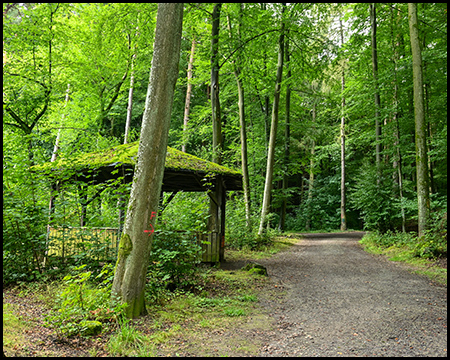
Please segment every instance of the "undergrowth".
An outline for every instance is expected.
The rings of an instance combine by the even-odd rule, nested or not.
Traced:
[[[438,258],[447,256],[447,245],[446,232],[436,232],[436,230],[430,230],[423,236],[419,238],[415,232],[407,233],[388,231],[384,233],[378,232],[370,232],[365,235],[360,242],[365,250],[371,253],[384,255],[388,256],[389,260],[403,262],[412,265],[416,268],[415,272],[426,275],[431,279],[443,284],[447,284],[447,270],[437,266],[434,264]]]

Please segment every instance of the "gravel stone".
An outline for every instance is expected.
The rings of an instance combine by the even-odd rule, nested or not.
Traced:
[[[261,356],[429,356],[447,357],[447,287],[433,283],[426,277],[411,273],[406,266],[364,252],[358,242],[365,233],[359,232],[329,234],[305,234],[303,239],[286,251],[259,262],[266,267],[275,285],[286,289],[286,296],[280,301],[266,299],[261,302],[274,319],[276,324],[261,352]]]

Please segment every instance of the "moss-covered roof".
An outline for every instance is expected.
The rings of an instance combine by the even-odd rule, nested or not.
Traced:
[[[80,174],[88,172],[102,172],[101,178],[112,178],[113,170],[118,167],[122,167],[130,169],[134,169],[137,159],[139,141],[138,142],[115,146],[104,150],[83,154],[77,158],[59,159],[54,162],[48,162],[34,167],[35,171],[43,172],[51,176],[56,176],[60,171],[65,170],[76,172],[80,177]],[[165,176],[164,183],[168,179],[167,174],[171,174],[171,180],[175,175],[184,176],[187,174],[215,175],[219,174],[233,180],[234,186],[229,185],[230,189],[239,190],[242,176],[240,172],[214,163],[180,151],[168,146],[167,151],[165,167]],[[105,176],[106,171],[109,176]],[[181,179],[178,179],[179,184]],[[180,183],[181,190],[183,189]]]

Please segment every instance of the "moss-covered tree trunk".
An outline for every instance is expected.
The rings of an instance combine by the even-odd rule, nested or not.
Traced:
[[[122,303],[127,303],[126,312],[127,317],[133,318],[145,313],[144,292],[145,281],[162,184],[175,83],[178,75],[178,67],[180,51],[183,10],[183,3],[159,4],[158,8],[153,57],[151,67],[151,71],[140,138],[138,154],[125,224],[119,247],[112,292],[113,299],[119,298]]]
[[[430,205],[429,192],[428,159],[427,155],[426,134],[426,126],[424,108],[424,95],[423,84],[422,61],[419,39],[417,12],[417,4],[413,3],[408,3],[408,11],[410,35],[411,46],[413,66],[414,107],[415,121],[415,136],[416,158],[417,189],[418,205],[418,233],[419,237],[424,235],[428,222]]]

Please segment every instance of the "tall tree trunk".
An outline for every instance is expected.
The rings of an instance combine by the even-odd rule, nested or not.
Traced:
[[[342,75],[341,88],[342,92],[341,109],[341,123],[340,128],[341,150],[341,191],[340,220],[340,231],[347,231],[346,216],[346,198],[345,175],[345,99],[344,95],[345,85],[345,69],[344,71],[345,63],[344,59],[342,66]],[[342,47],[344,42],[343,33],[342,20],[340,18],[340,27],[341,45]]]
[[[375,123],[376,145],[376,163],[378,171],[378,177],[377,182],[379,183],[381,175],[380,173],[381,169],[381,146],[380,139],[381,135],[380,110],[380,98],[378,82],[378,69],[377,46],[376,32],[377,30],[376,15],[376,11],[375,2],[370,5],[371,31],[372,62],[373,74],[375,93]]]
[[[49,245],[50,228],[52,224],[52,221],[55,204],[54,204],[56,196],[58,186],[56,183],[51,185],[51,191],[49,203],[49,207],[47,227],[46,238],[45,252],[44,261],[44,268],[47,261],[48,243]],[[50,161],[53,162],[56,160],[58,149],[59,151],[59,145],[61,134],[61,126],[60,126],[56,137],[54,147]],[[68,84],[65,100],[64,107],[66,107],[69,100],[70,84]],[[62,114],[61,125],[63,124],[65,118],[65,114]]]
[[[57,135],[55,141],[54,147],[50,161],[53,162],[56,160],[58,149],[59,151],[59,146],[61,130],[61,127],[59,127]],[[65,108],[66,107],[69,100],[70,86],[70,84],[68,84],[66,92],[64,107]],[[62,124],[65,118],[65,114],[63,114],[61,120],[61,124]]]
[[[285,45],[286,60],[286,64],[288,69],[286,80],[287,80],[286,91],[285,119],[285,136],[284,167],[282,185],[282,191],[283,197],[281,209],[280,218],[279,229],[284,232],[285,228],[285,224],[287,207],[287,198],[288,176],[289,168],[290,146],[290,109],[291,91],[290,80],[292,75],[290,65],[289,42],[290,41],[286,40]]]
[[[222,149],[223,145],[222,140],[221,117],[220,112],[219,89],[219,68],[218,49],[219,41],[220,19],[221,3],[215,5],[213,11],[211,49],[211,97],[212,115],[213,137],[213,162],[221,165],[222,159]]]
[[[211,54],[211,104],[212,108],[213,146],[213,154],[212,161],[218,164],[222,164],[222,156],[223,144],[219,94],[219,66],[218,51],[219,41],[220,19],[221,3],[214,5],[212,19]],[[223,236],[224,225],[222,220],[224,209],[224,193],[223,188],[222,179],[220,176],[216,178],[216,187],[214,193],[210,194],[209,215],[207,227],[208,231],[217,233],[219,236]],[[223,255],[221,250],[219,257],[222,261]]]
[[[423,236],[428,226],[430,208],[429,187],[429,183],[427,150],[426,125],[424,110],[424,94],[423,85],[422,60],[419,37],[417,10],[417,4],[413,3],[408,3],[408,11],[413,70],[414,103],[415,125],[416,170],[417,176],[418,219],[418,233],[419,237]]]
[[[279,47],[278,56],[277,71],[273,105],[272,112],[272,117],[269,142],[266,172],[266,177],[263,197],[263,201],[258,235],[262,235],[266,221],[270,206],[273,174],[276,137],[278,122],[278,114],[280,95],[282,77],[284,54],[284,21],[282,21],[279,39]],[[283,4],[283,13],[285,8]]]
[[[237,56],[238,60],[233,62],[234,66],[234,73],[238,89],[238,99],[239,117],[240,129],[241,151],[241,166],[243,177],[243,182],[244,198],[246,218],[246,223],[248,231],[252,232],[251,215],[251,202],[249,178],[248,162],[247,141],[245,112],[244,91],[243,81],[242,83],[240,64],[236,62],[240,60],[240,56]],[[238,36],[239,43],[241,39],[240,34],[241,34],[240,30],[242,22],[242,4],[240,4],[239,13]],[[227,15],[230,38],[232,38],[232,31],[230,18]]]
[[[134,84],[134,60],[136,55],[134,54],[132,58],[131,70],[130,81],[129,95],[128,100],[127,115],[125,128],[124,143],[125,144],[127,144],[130,125],[131,121],[132,113],[133,98]]]
[[[393,115],[393,120],[395,124],[394,139],[394,145],[396,148],[396,157],[393,162],[393,167],[397,170],[394,181],[398,186],[399,195],[401,207],[402,225],[402,232],[406,233],[406,219],[403,196],[403,185],[402,162],[400,147],[400,128],[399,123],[398,102],[398,80],[397,75],[398,71],[399,49],[400,45],[401,33],[399,32],[395,35],[393,29],[391,36],[392,40],[392,46],[394,54],[393,56],[394,72],[393,70],[394,77],[393,106],[394,110]],[[394,28],[394,11],[391,7],[392,22],[391,20],[392,28]],[[398,12],[397,25],[401,17],[400,11]]]
[[[310,152],[311,156],[310,160],[309,179],[308,186],[307,209],[307,214],[305,226],[305,230],[308,231],[311,229],[311,205],[313,193],[314,185],[314,170],[315,158],[314,160],[315,152],[315,141],[313,137],[311,140],[311,147]],[[316,118],[316,102],[314,98],[313,100],[312,119],[312,123],[315,124]]]
[[[120,242],[112,290],[112,299],[117,299],[127,304],[126,311],[126,317],[133,318],[145,313],[144,288],[161,190],[163,177],[174,91],[177,77],[181,42],[183,11],[183,3],[160,3],[158,7],[153,57],[139,144],[138,159],[135,169],[126,219]]]
[[[186,153],[186,144],[188,139],[187,134],[187,129],[189,118],[190,106],[190,102],[192,90],[192,82],[191,84],[193,64],[194,60],[195,46],[196,43],[195,38],[193,38],[191,48],[190,55],[187,72],[187,87],[185,105],[184,109],[183,126],[183,138],[182,151]]]
[[[127,115],[125,127],[124,140],[124,144],[128,144],[128,138],[131,121],[132,113],[133,102],[134,82],[135,78],[134,77],[134,61],[137,55],[133,53],[131,65],[130,84],[128,102],[127,111]],[[125,203],[123,194],[119,189],[118,194],[117,208],[118,210],[118,241],[123,229],[123,225],[125,213]]]

